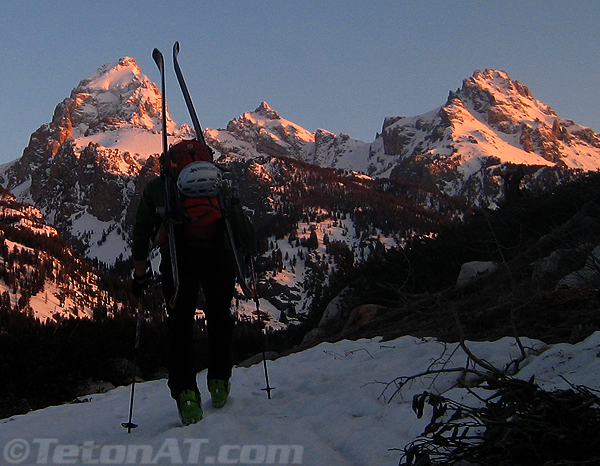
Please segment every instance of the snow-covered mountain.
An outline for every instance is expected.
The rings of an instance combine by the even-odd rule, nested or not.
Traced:
[[[472,77],[464,80],[462,88],[450,93],[445,105],[426,114],[410,118],[387,118],[384,122],[382,134],[377,140],[383,144],[374,151],[374,157],[385,162],[380,168],[389,169],[389,176],[436,187],[446,194],[457,196],[474,205],[493,205],[518,188],[520,183],[527,189],[550,188],[569,172],[594,171],[600,167],[600,138],[589,128],[583,127],[570,120],[560,118],[551,108],[534,98],[526,86],[510,79],[505,71],[489,70],[476,71]]]
[[[309,164],[361,173],[374,177],[388,177],[424,186],[428,189],[459,198],[472,205],[494,205],[521,186],[531,188],[542,186],[550,187],[574,171],[600,168],[600,138],[591,130],[559,117],[546,105],[534,99],[528,89],[502,71],[484,70],[465,80],[461,89],[451,93],[443,106],[425,114],[407,118],[386,117],[381,132],[372,143],[355,140],[344,134],[337,135],[323,129],[312,132],[282,117],[264,101],[256,109],[230,121],[225,129],[205,129],[205,138],[223,160],[250,159],[266,156],[292,158]],[[51,121],[34,132],[21,158],[1,168],[2,185],[12,191],[20,201],[33,203],[61,233],[76,240],[84,253],[108,263],[128,251],[127,243],[136,201],[148,177],[158,172],[157,156],[160,152],[160,94],[156,86],[141,71],[134,59],[127,57],[101,67],[73,89],[70,96],[57,106]],[[187,124],[175,124],[167,114],[169,140],[193,137],[193,132]]]
[[[222,155],[244,157],[255,157],[261,155],[292,157],[301,161],[319,166],[366,173],[368,169],[368,160],[370,144],[352,139],[346,134],[336,135],[322,128],[313,133],[292,122],[283,118],[264,101],[255,111],[246,113],[230,121],[225,129],[218,130],[206,129],[205,134],[206,141]]]
[[[127,251],[127,227],[130,223],[130,201],[138,196],[149,173],[156,173],[158,169],[155,154],[160,153],[161,141],[160,131],[161,113],[160,94],[155,84],[146,77],[132,58],[126,57],[100,68],[74,88],[69,98],[57,105],[51,121],[34,132],[21,158],[3,167],[3,185],[12,191],[20,201],[34,204],[63,235],[80,243],[81,250],[108,263]],[[176,125],[167,114],[169,137],[191,137],[191,129],[185,125]]]
[[[370,144],[321,129],[312,132],[288,120],[263,101],[258,108],[231,120],[224,129],[206,129],[204,136],[219,158],[236,176],[241,194],[262,237],[264,254],[259,263],[265,267],[265,293],[273,298],[265,305],[273,319],[307,308],[330,272],[340,266],[335,262],[349,250],[355,262],[364,259],[381,245],[401,243],[409,236],[434,232],[441,222],[459,218],[472,205],[494,205],[523,189],[547,189],[579,172],[600,168],[600,138],[590,129],[558,117],[549,107],[534,99],[527,88],[501,71],[484,70],[465,80],[461,89],[450,93],[445,105],[417,117],[385,117],[381,133]],[[159,90],[129,57],[103,66],[86,78],[56,108],[52,120],[34,132],[21,158],[0,168],[1,182],[21,201],[36,205],[46,220],[85,255],[109,264],[129,255],[129,234],[137,201],[148,179],[158,173],[161,111]],[[169,142],[194,136],[189,125],[174,123],[167,114]],[[317,247],[308,246],[316,237]]]
[[[496,205],[521,187],[530,190],[547,189],[578,172],[600,169],[600,138],[591,129],[559,117],[551,108],[534,98],[526,86],[509,78],[507,72],[488,69],[464,80],[462,88],[450,93],[444,105],[424,114],[411,117],[388,117],[384,119],[382,131],[372,143],[357,141],[344,134],[336,135],[322,129],[312,133],[283,118],[264,101],[254,112],[248,112],[230,122],[224,130],[206,130],[207,140],[224,155],[247,157],[262,154],[291,157],[316,165],[360,172],[376,177],[388,177],[418,184],[461,199],[472,205]]]

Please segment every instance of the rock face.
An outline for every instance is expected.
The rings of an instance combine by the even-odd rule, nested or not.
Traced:
[[[457,286],[463,285],[470,282],[475,279],[489,272],[496,270],[499,266],[495,262],[487,261],[473,261],[466,263],[462,264],[459,275],[457,279]]]

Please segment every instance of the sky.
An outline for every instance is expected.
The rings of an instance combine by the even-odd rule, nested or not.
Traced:
[[[190,123],[172,68],[171,51],[175,40],[182,44],[179,59],[203,128],[224,128],[229,121],[267,101],[283,117],[311,131],[321,128],[372,143],[387,116],[411,116],[425,113],[445,103],[449,91],[458,89],[476,69],[500,69],[529,88],[535,98],[552,107],[560,117],[571,119],[600,133],[600,99],[598,47],[600,40],[600,10],[596,0],[497,1],[441,0],[426,1],[374,0],[282,0],[242,1],[225,0],[135,1],[97,0],[93,2],[6,0],[0,4],[0,164],[20,158],[32,132],[51,120],[56,105],[69,96],[72,89],[99,67],[131,55],[150,79],[158,83],[159,75],[151,56],[154,47],[161,49],[167,60],[167,100],[172,118],[179,123]]]

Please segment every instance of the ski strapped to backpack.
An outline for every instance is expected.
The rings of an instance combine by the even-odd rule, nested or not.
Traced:
[[[174,206],[170,188],[169,187],[170,182],[176,175],[176,165],[168,159],[168,151],[166,117],[166,90],[164,60],[162,53],[155,48],[152,54],[154,60],[159,70],[161,78],[162,112],[162,145],[161,170],[166,179],[165,206],[165,215],[169,218],[174,210]],[[170,309],[174,308],[178,297],[179,289],[179,276],[174,228],[173,222],[167,222],[168,239],[174,289],[172,297],[169,303]]]
[[[174,70],[188,110],[196,135],[198,140],[206,145],[202,129],[200,124],[194,107],[178,61],[178,56],[180,49],[179,41],[175,41],[173,48],[173,54]]]

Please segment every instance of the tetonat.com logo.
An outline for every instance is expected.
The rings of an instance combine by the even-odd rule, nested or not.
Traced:
[[[284,464],[302,464],[304,449],[302,445],[222,445],[216,449],[214,455],[207,454],[209,440],[197,438],[183,439],[165,439],[159,447],[141,444],[130,444],[98,445],[93,441],[85,441],[82,445],[61,443],[55,438],[41,438],[28,441],[20,437],[6,442],[3,451],[3,459],[8,464],[44,464],[48,465],[79,464],[115,465],[128,464],[142,465],[161,464],[238,464],[242,465],[255,464],[279,465]]]

